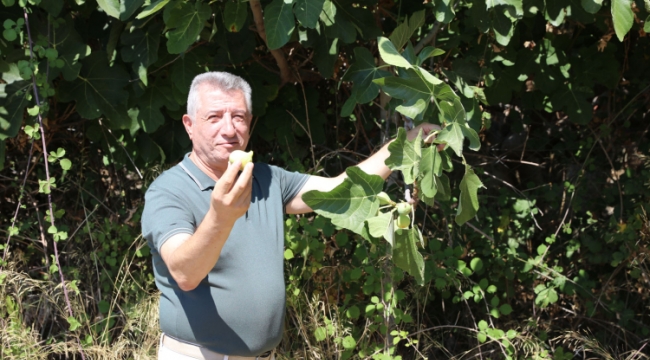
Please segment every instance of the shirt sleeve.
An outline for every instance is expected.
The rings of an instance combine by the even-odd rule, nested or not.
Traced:
[[[296,172],[290,172],[285,170],[278,167],[272,166],[273,172],[274,172],[273,176],[276,177],[277,176],[280,180],[280,184],[282,195],[283,208],[285,208],[288,203],[297,195],[309,178],[309,175]]]
[[[196,228],[196,224],[190,209],[185,203],[185,201],[166,189],[158,187],[153,184],[145,193],[145,204],[141,220],[142,232],[150,247],[159,253],[162,246],[168,239],[174,235],[182,233],[193,234]]]

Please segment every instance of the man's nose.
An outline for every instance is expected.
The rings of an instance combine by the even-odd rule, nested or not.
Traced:
[[[222,119],[223,123],[222,132],[224,136],[231,137],[235,136],[236,133],[234,124],[232,116],[230,114],[226,113],[223,117]]]

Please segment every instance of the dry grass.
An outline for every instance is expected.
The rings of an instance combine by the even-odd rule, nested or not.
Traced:
[[[87,294],[76,293],[69,287],[70,299],[75,317],[81,322],[81,328],[76,331],[70,331],[66,328],[68,315],[61,285],[51,281],[34,279],[25,274],[3,269],[0,274],[3,279],[0,285],[0,350],[0,359],[12,360],[25,359],[46,359],[57,358],[80,359],[79,344],[84,342],[83,351],[87,359],[107,360],[122,359],[155,359],[159,335],[157,302],[158,294],[150,294],[142,301],[115,315],[120,326],[102,334],[95,334],[102,331],[101,327],[93,329],[93,324],[102,320],[101,316],[89,319],[85,306],[96,306]],[[97,335],[82,339],[76,338],[80,333]],[[116,336],[109,341],[102,341],[107,335]]]

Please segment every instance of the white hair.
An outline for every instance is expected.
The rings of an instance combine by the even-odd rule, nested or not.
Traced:
[[[208,72],[198,75],[193,79],[188,96],[187,105],[187,113],[193,121],[199,104],[199,87],[204,84],[208,85],[221,91],[227,92],[234,91],[241,91],[244,95],[248,112],[252,115],[252,104],[251,95],[252,91],[250,86],[242,77],[225,72],[218,72]]]

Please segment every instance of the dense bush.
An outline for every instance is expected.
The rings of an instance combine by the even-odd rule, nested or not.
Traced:
[[[243,1],[122,0],[72,1],[4,0],[0,13],[4,25],[0,46],[0,230],[6,240],[0,244],[0,358],[154,358],[157,334],[155,292],[147,246],[140,235],[139,219],[144,191],[156,176],[179,160],[191,146],[180,121],[192,76],[207,70],[225,70],[244,76],[253,86],[254,116],[251,143],[257,160],[304,172],[336,175],[363,159],[393,136],[391,167],[397,169],[385,184],[360,190],[368,218],[377,214],[377,191],[384,190],[396,201],[415,191],[421,200],[413,213],[410,230],[385,231],[394,215],[350,225],[324,207],[311,216],[287,217],[285,250],[288,304],[285,337],[279,349],[283,358],[521,358],[542,359],[599,358],[648,359],[650,278],[649,248],[650,142],[648,138],[650,103],[650,3],[646,0],[436,0],[432,1],[304,0]],[[425,121],[445,126],[437,140],[447,147],[443,152],[398,137],[399,129]],[[370,179],[353,171],[348,189]],[[320,201],[328,200],[328,194],[311,194]]]

